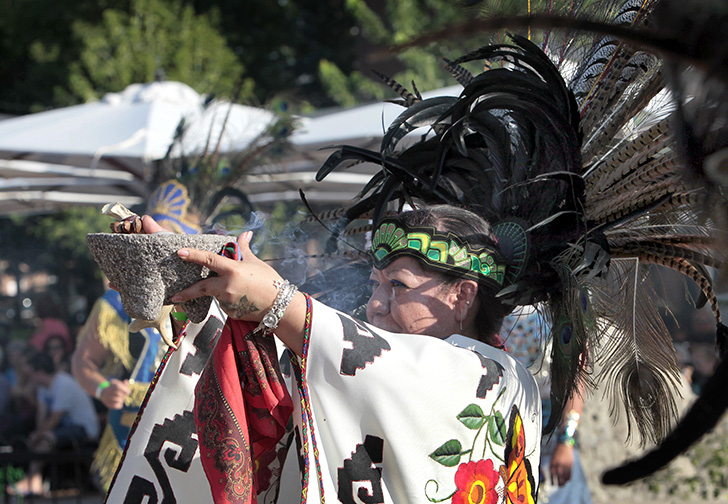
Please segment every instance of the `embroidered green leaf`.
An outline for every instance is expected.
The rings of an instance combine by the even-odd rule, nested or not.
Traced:
[[[480,407],[475,404],[471,404],[465,408],[457,417],[464,425],[470,429],[477,430],[484,424],[487,418]]]
[[[496,411],[493,415],[489,417],[489,431],[491,439],[493,442],[501,446],[505,444],[507,433],[507,429],[506,422],[503,416],[500,412]]]
[[[459,441],[453,439],[443,444],[432,453],[429,456],[439,463],[448,467],[452,467],[459,464],[460,460],[462,447]]]

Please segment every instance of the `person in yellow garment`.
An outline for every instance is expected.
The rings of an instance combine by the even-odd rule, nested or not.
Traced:
[[[130,332],[128,328],[131,319],[124,310],[118,292],[110,289],[96,301],[86,322],[79,334],[76,349],[72,357],[72,372],[87,393],[101,402],[108,410],[108,420],[94,458],[93,475],[101,489],[107,490],[120,459],[132,425],[151,381],[167,348],[156,329],[146,328],[137,332]],[[189,210],[189,199],[186,188],[177,181],[168,181],[157,188],[150,197],[146,210],[169,230],[179,233],[198,233],[200,229],[195,218]]]

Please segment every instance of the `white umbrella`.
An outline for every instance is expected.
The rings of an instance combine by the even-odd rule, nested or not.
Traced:
[[[225,152],[242,150],[267,127],[273,117],[270,111],[222,102],[213,102],[205,106],[203,97],[187,86],[176,82],[156,82],[147,84],[135,84],[120,93],[113,93],[96,102],[0,121],[0,214],[41,212],[72,204],[99,204],[111,201],[120,201],[129,206],[143,201],[152,172],[154,160],[162,159],[167,154],[181,119],[185,117],[188,127],[183,141],[174,145],[169,155],[178,156],[205,150]],[[379,168],[365,163],[350,170],[333,172],[322,182],[315,182],[315,174],[330,152],[318,148],[338,144],[351,144],[376,150],[386,127],[404,109],[389,103],[375,103],[299,119],[300,126],[290,137],[294,152],[278,162],[256,167],[247,177],[242,189],[253,203],[264,205],[277,201],[299,200],[299,189],[303,189],[310,201],[340,205],[352,199]],[[453,86],[423,94],[422,96],[457,95],[462,87]]]
[[[181,145],[188,151],[202,147],[209,133],[216,144],[220,140],[220,150],[240,148],[266,127],[272,116],[268,111],[216,101],[205,107],[205,98],[186,85],[178,82],[154,82],[129,86],[122,93],[109,93],[98,101],[0,121],[0,214],[41,212],[73,204],[98,204],[111,201],[132,205],[143,201],[148,189],[147,184],[151,180],[154,160],[162,159],[167,154],[180,121],[184,118],[190,127]],[[227,119],[225,130],[221,138],[222,123]]]
[[[254,203],[264,203],[283,200],[300,200],[299,189],[303,190],[308,201],[324,204],[349,204],[355,196],[381,167],[367,163],[361,163],[347,170],[338,170],[330,174],[321,182],[315,181],[315,175],[325,160],[334,150],[321,148],[342,144],[353,145],[378,151],[381,140],[387,127],[404,109],[396,104],[379,102],[330,112],[302,119],[299,127],[290,138],[295,152],[278,163],[258,167],[246,178],[248,198]],[[463,88],[457,85],[422,93],[423,98],[438,96],[458,96]]]

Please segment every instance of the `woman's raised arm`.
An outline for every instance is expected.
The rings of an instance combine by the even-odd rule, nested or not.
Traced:
[[[215,297],[230,318],[259,323],[271,309],[278,294],[279,288],[276,283],[283,279],[271,266],[257,258],[250,249],[249,243],[253,233],[249,231],[239,235],[238,244],[242,259],[238,261],[210,252],[191,249],[180,249],[177,254],[182,260],[192,262],[207,267],[218,275],[202,280],[175,295],[171,300],[176,303],[207,295]],[[306,309],[305,297],[300,292],[296,292],[273,333],[299,357],[302,353]]]

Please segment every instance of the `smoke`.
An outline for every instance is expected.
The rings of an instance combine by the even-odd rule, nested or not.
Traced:
[[[331,307],[361,319],[365,318],[365,305],[371,294],[369,279],[371,266],[368,259],[351,254],[357,250],[368,250],[368,237],[363,235],[356,238],[348,237],[340,241],[337,253],[325,255],[324,251],[331,232],[320,223],[305,218],[309,216],[308,211],[283,212],[278,208],[269,213],[262,211],[252,211],[247,221],[235,224],[229,222],[217,222],[208,232],[216,234],[228,235],[233,239],[247,231],[254,231],[250,246],[251,250],[257,257],[268,262],[285,278],[298,286],[303,291]]]
[[[291,216],[282,217],[275,209],[272,214],[260,211],[252,212],[250,219],[244,226],[228,230],[224,233],[236,236],[245,231],[254,231],[250,246],[253,253],[260,258],[267,261],[285,278],[298,286],[303,291],[331,307],[360,318],[364,318],[364,306],[371,293],[369,278],[371,266],[367,259],[351,255],[353,248],[345,244],[340,245],[340,252],[333,254],[324,254],[324,249],[330,236],[329,231],[319,223],[306,221],[308,213],[299,210]],[[347,238],[347,242],[354,241],[357,249],[365,250],[367,237],[363,236],[357,239]]]

